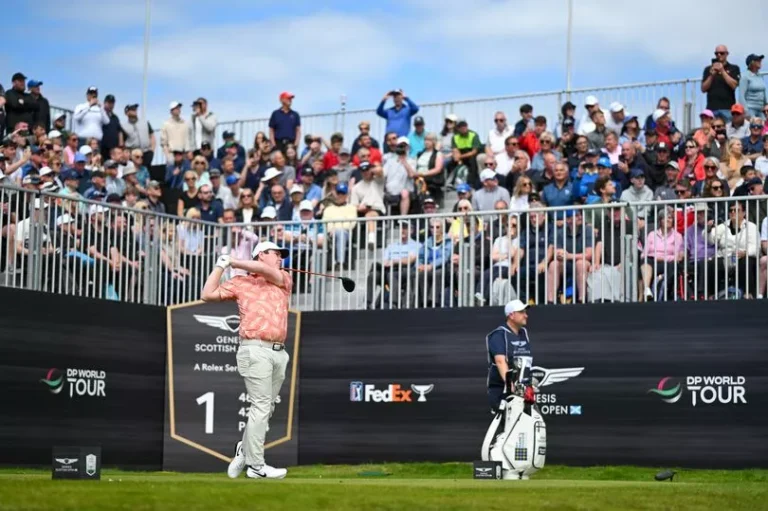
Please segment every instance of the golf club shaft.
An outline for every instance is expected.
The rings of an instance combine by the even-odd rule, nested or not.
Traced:
[[[338,276],[322,273],[305,270],[294,268],[289,268],[283,268],[286,270],[301,273],[318,276],[330,278],[340,279],[344,278],[342,276]]]

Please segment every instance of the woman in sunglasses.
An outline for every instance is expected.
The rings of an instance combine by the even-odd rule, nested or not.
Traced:
[[[750,117],[759,117],[765,119],[763,112],[763,108],[768,104],[768,98],[766,94],[766,85],[763,77],[759,74],[764,56],[762,55],[750,54],[746,59],[746,64],[747,68],[740,78],[739,89],[740,103],[745,106],[746,114]]]
[[[685,179],[691,181],[701,181],[705,179],[705,174],[703,166],[705,158],[701,152],[698,144],[695,139],[689,138],[685,143],[685,155],[677,161],[681,171],[678,173],[678,180]]]
[[[72,166],[74,162],[74,157],[78,150],[78,137],[75,133],[71,133],[66,141],[66,145],[64,149],[64,161],[67,166]]]

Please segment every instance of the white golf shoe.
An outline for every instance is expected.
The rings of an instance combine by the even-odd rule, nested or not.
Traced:
[[[287,469],[281,468],[275,468],[265,464],[259,468],[248,466],[246,472],[246,477],[253,479],[283,479],[287,474]]]
[[[233,458],[228,467],[227,473],[229,478],[236,478],[240,476],[246,465],[246,463],[243,446],[243,442],[239,441],[236,446],[235,456]]]

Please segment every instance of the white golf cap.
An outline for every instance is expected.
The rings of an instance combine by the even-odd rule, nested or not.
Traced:
[[[267,241],[258,243],[254,248],[252,252],[252,258],[254,259],[261,253],[270,250],[275,250],[279,251],[283,259],[289,255],[289,249],[277,246],[276,244],[272,242]]]
[[[282,173],[283,172],[279,171],[273,167],[269,167],[265,172],[265,176],[260,180],[263,182],[267,182],[272,179],[276,177],[281,175]]]
[[[68,224],[74,222],[74,220],[72,216],[68,214],[63,214],[57,218],[56,223],[57,226],[60,226],[64,224]]]
[[[276,219],[277,217],[277,213],[276,209],[272,206],[269,206],[265,207],[261,214],[261,218],[264,219]]]
[[[610,111],[614,113],[616,113],[620,112],[624,110],[624,107],[621,103],[617,102],[612,102],[610,105]]]
[[[60,131],[56,130],[51,130],[48,134],[48,138],[50,139],[59,138],[63,135],[62,134]]]
[[[105,207],[100,205],[94,204],[89,207],[89,215],[90,215],[107,212],[106,211],[109,209]]]
[[[652,117],[653,121],[655,122],[657,121],[668,114],[665,110],[661,109],[657,109],[653,112]]]
[[[39,174],[40,177],[48,175],[52,173],[53,171],[50,167],[46,166],[45,166],[40,169]]]
[[[299,205],[299,210],[302,211],[314,211],[313,203],[309,200],[302,200]]]
[[[585,102],[585,106],[593,106],[598,104],[599,103],[597,98],[593,95],[590,95],[586,97]]]
[[[484,169],[480,174],[480,180],[483,181],[496,179],[496,172],[490,169]]]
[[[290,190],[290,195],[292,195],[295,193],[304,193],[304,187],[298,184],[293,184],[293,185]]]
[[[521,312],[528,309],[530,305],[523,303],[520,299],[516,299],[506,303],[504,311],[506,317],[516,312]]]
[[[458,121],[458,117],[456,114],[452,113],[451,114],[447,114],[445,117],[446,120],[449,120],[455,123]]]
[[[404,144],[410,145],[409,139],[407,138],[408,137],[402,136],[398,138],[396,142],[397,145]]]
[[[82,145],[78,150],[78,152],[84,156],[86,156],[92,153],[93,152],[91,147],[87,145]]]
[[[169,110],[172,110],[178,107],[181,107],[182,105],[183,104],[177,101],[172,101],[169,106]]]

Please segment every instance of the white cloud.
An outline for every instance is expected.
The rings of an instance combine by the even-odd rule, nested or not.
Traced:
[[[78,0],[74,2],[66,2],[46,0],[40,10],[47,17],[59,20],[75,22],[79,25],[89,26],[93,29],[99,29],[103,27],[129,27],[139,25],[144,26],[146,17],[145,2],[140,0],[125,1],[119,0]],[[150,12],[152,26],[162,25],[172,21],[179,22],[184,15],[183,3],[176,0],[152,0]]]

